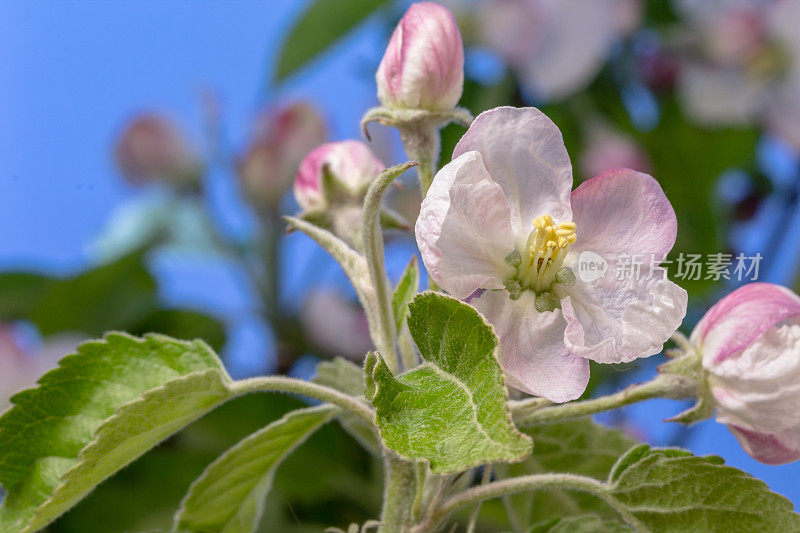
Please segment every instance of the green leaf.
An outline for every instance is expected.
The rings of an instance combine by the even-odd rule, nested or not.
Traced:
[[[315,383],[333,388],[348,395],[359,397],[363,395],[364,391],[364,378],[363,369],[359,366],[341,357],[337,357],[330,361],[323,361],[318,364],[316,370],[316,374],[312,380]]]
[[[333,361],[324,361],[318,364],[316,376],[312,380],[313,382],[330,387],[352,396],[361,397],[364,393],[364,374],[362,368],[347,360],[337,356]],[[374,431],[361,419],[351,413],[343,411],[337,416],[343,428],[367,450],[376,455],[380,455],[381,448]]]
[[[421,366],[396,377],[392,375],[382,358],[374,352],[368,355],[366,363],[366,395],[376,408],[376,418],[384,444],[405,458],[428,461],[434,473],[458,472],[480,464],[497,461],[517,461],[529,454],[532,446],[531,439],[516,430],[511,420],[507,405],[507,392],[499,359],[498,341],[490,325],[470,306],[447,296],[429,291],[417,296],[410,305],[408,326],[425,362]]]
[[[618,521],[614,520],[605,519],[596,515],[586,514],[552,519],[538,524],[529,529],[527,533],[629,533],[633,531],[630,527]]]
[[[408,304],[417,292],[419,284],[419,269],[417,257],[416,256],[411,259],[406,268],[394,291],[392,299],[392,305],[396,323],[397,331],[401,331],[405,322],[408,311]]]
[[[215,348],[221,347],[224,342],[224,328],[219,321],[197,312],[178,309],[162,309],[155,282],[144,266],[145,250],[137,250],[114,261],[69,277],[54,277],[28,272],[8,272],[0,274],[0,321],[26,320],[33,322],[44,336],[66,331],[83,333],[89,336],[100,336],[109,330],[122,330],[135,334],[158,332],[178,338],[202,338]]]
[[[534,452],[522,462],[505,467],[497,466],[496,471],[502,478],[545,473],[567,473],[592,477],[600,481],[605,481],[617,460],[637,443],[620,431],[595,423],[589,417],[573,420],[522,428],[523,432],[530,436],[536,444]],[[547,517],[568,517],[579,511],[591,511],[606,517],[617,517],[616,513],[595,496],[578,492],[553,490],[518,494],[509,497],[506,507],[510,520],[521,529]]]
[[[282,80],[322,53],[330,50],[334,43],[383,5],[387,4],[389,0],[360,0],[356,1],[326,0],[316,0],[309,7],[293,27],[285,40],[279,53],[275,77],[276,81]]]
[[[271,487],[275,471],[279,464],[312,433],[334,415],[339,409],[328,405],[324,405],[294,411],[241,441],[214,461],[191,486],[175,519],[175,531],[191,531],[241,533],[255,531],[263,511],[264,502]]]
[[[0,418],[0,482],[8,493],[0,511],[0,532],[26,532],[40,530],[81,499],[95,486],[171,434],[231,397],[228,387],[230,380],[215,353],[201,341],[185,342],[158,335],[151,335],[142,339],[113,332],[103,340],[88,342],[78,347],[77,352],[62,359],[57,367],[41,377],[38,388],[26,390],[12,397],[13,407]]]
[[[725,465],[721,458],[714,456],[699,457],[681,449],[659,449],[643,444],[632,449],[618,461],[609,477],[609,494],[650,530],[661,532],[677,532],[695,531],[727,533],[733,531],[783,532],[800,530],[800,515],[794,512],[792,503],[782,496],[770,491],[765,483],[739,470]]]

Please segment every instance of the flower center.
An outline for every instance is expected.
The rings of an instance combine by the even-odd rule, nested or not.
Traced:
[[[537,292],[548,290],[555,280],[558,272],[561,268],[567,253],[569,246],[575,242],[577,238],[575,231],[577,226],[574,222],[562,222],[557,225],[551,215],[546,214],[532,220],[533,228],[528,237],[526,244],[529,254],[526,270],[524,259],[521,275],[521,280],[523,284]]]

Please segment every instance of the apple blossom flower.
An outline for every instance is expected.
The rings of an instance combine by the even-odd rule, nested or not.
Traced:
[[[539,109],[500,107],[480,114],[455,148],[453,159],[438,172],[422,205],[415,235],[429,274],[440,287],[461,300],[479,290],[483,292],[471,302],[494,327],[500,339],[508,384],[518,389],[559,403],[580,397],[589,379],[589,360],[605,363],[627,362],[657,353],[685,317],[687,292],[666,279],[666,272],[659,265],[675,241],[677,224],[674,212],[658,183],[648,175],[619,167],[585,182],[571,192],[573,171],[559,130]],[[619,275],[627,257],[645,258],[637,274]],[[578,270],[585,267],[589,263],[598,270]]]
[[[463,67],[464,63],[462,39],[453,14],[443,6],[430,2],[422,2],[411,5],[394,31],[376,74],[379,101],[388,108],[417,109],[436,111],[449,110],[456,106],[462,94],[464,77]]]
[[[736,290],[722,299],[710,309],[697,325],[691,336],[691,340],[701,356],[706,378],[716,409],[716,421],[727,425],[749,455],[759,461],[770,464],[780,464],[800,459],[800,297],[783,287],[767,283],[751,283]]]
[[[182,134],[175,124],[163,115],[151,112],[137,115],[124,127],[115,147],[115,158],[120,172],[130,183],[136,185],[152,181],[163,180],[178,182],[190,179],[200,166],[197,156],[191,152]]]
[[[677,2],[678,10],[690,30],[678,81],[679,95],[690,116],[704,126],[719,126],[763,124],[800,148],[800,127],[797,119],[800,115],[800,37],[797,30],[800,19],[800,2],[779,0],[725,0],[718,2],[699,2],[695,0]]]
[[[259,208],[274,208],[289,188],[300,164],[306,154],[326,139],[326,128],[322,118],[314,107],[307,103],[299,102],[282,107],[270,109],[261,115],[256,123],[249,146],[236,165],[245,192],[252,203]]]
[[[535,98],[546,101],[562,99],[586,86],[598,73],[608,56],[615,41],[633,32],[641,20],[641,4],[636,0],[487,0],[479,2],[475,20],[481,39],[487,46],[500,54],[517,74],[521,83]]]
[[[353,140],[346,141],[332,142],[320,145],[309,153],[300,164],[294,183],[293,191],[298,204],[305,211],[315,211],[324,209],[328,204],[323,187],[323,172],[327,169],[337,186],[352,196],[362,196],[371,182],[385,169],[385,165],[376,157],[364,142]]]

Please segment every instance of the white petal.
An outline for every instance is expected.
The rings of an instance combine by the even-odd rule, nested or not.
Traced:
[[[800,427],[794,427],[775,433],[761,433],[730,425],[729,428],[739,441],[745,451],[755,459],[766,464],[775,465],[788,463],[800,459]]]
[[[690,63],[683,66],[678,86],[679,95],[690,117],[697,122],[706,126],[715,126],[738,125],[751,123],[757,116],[765,103],[766,87],[763,81],[738,70]]]
[[[509,206],[503,191],[488,173],[478,152],[469,152],[448,163],[437,173],[423,202],[416,225],[416,239],[428,272],[436,283],[456,298],[463,299],[478,289],[499,289],[504,287],[504,282],[514,274],[514,270],[505,262],[505,257],[515,249]]]
[[[565,296],[561,301],[564,317],[568,323],[565,334],[565,344],[573,353],[601,363],[613,363],[628,362],[640,357],[647,357],[660,352],[664,343],[679,327],[686,313],[688,296],[685,290],[665,278],[665,272],[659,268],[651,270],[644,268],[639,276],[625,276],[619,281],[611,268],[603,278],[589,282],[577,281],[576,285],[564,290]]]
[[[544,214],[550,214],[558,221],[571,221],[570,195],[572,184],[572,171],[570,161],[560,132],[553,122],[536,108],[499,107],[480,114],[456,146],[453,154],[454,158],[473,150],[481,153],[485,166],[492,178],[503,190],[510,206],[516,233],[530,232],[532,219]]]
[[[717,418],[721,423],[732,424],[756,431],[771,433],[800,424],[800,324],[785,324],[769,330],[744,350],[710,368],[712,389],[719,408]]]
[[[564,331],[566,324],[559,310],[542,313],[535,310],[535,294],[531,291],[525,291],[517,301],[511,301],[505,291],[487,291],[472,303],[494,327],[500,339],[503,352],[503,364],[509,385],[532,395],[541,396],[555,402],[564,402],[579,398],[587,386],[589,376],[589,361],[571,353],[564,344]]]

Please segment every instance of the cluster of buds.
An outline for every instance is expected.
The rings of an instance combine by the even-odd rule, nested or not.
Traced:
[[[245,194],[253,205],[260,210],[275,210],[291,185],[303,157],[311,150],[325,140],[326,134],[325,123],[315,108],[306,103],[299,102],[266,111],[257,121],[249,144],[244,154],[237,162],[237,169]]]
[[[697,381],[699,402],[690,410],[673,419],[688,423],[710,417],[716,410],[716,421],[727,425],[747,453],[757,460],[769,464],[782,464],[800,459],[800,297],[783,287],[767,283],[751,283],[736,290],[716,303],[698,323],[682,356],[662,366],[662,372],[679,374]]]
[[[136,185],[159,181],[164,181],[176,184],[196,182],[202,168],[202,163],[197,155],[189,147],[182,133],[177,126],[166,117],[160,114],[149,112],[137,115],[125,125],[115,145],[115,157],[119,170],[129,183]]]

